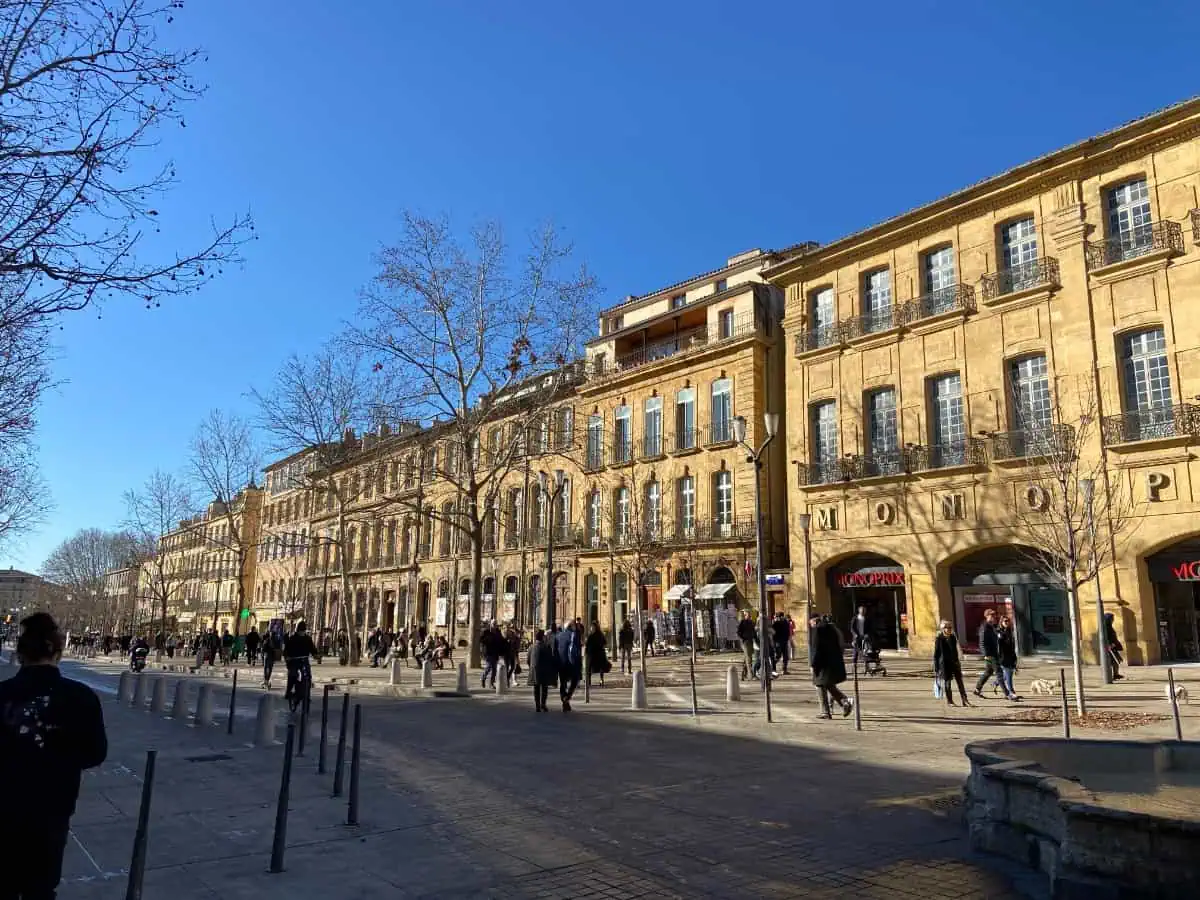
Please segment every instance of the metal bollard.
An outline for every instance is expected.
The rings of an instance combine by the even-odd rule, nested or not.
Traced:
[[[857,663],[854,663],[854,670],[853,684],[854,696],[854,705],[855,731],[861,731],[862,729],[859,681]]]
[[[131,702],[131,706],[136,709],[144,709],[146,705],[146,694],[148,682],[150,676],[138,674],[134,678],[134,685],[133,696]]]
[[[187,681],[184,679],[179,679],[176,684],[175,694],[170,717],[174,719],[187,719]]]
[[[331,688],[331,684],[324,684],[323,689],[321,715],[321,734],[318,757],[318,774],[325,774],[326,770],[329,697]]]
[[[466,665],[464,661],[458,664],[458,671],[456,687],[456,694],[465,695],[469,694]]]
[[[132,682],[133,674],[129,671],[122,671],[119,678],[118,693],[118,703],[122,705],[128,705],[132,699],[134,686]]]
[[[140,900],[142,893],[148,835],[148,824],[152,797],[157,750],[148,750],[137,825],[126,889],[126,900]]]
[[[737,665],[732,665],[728,667],[726,686],[726,697],[727,701],[740,701],[741,697],[740,692],[740,671]]]
[[[426,660],[422,667],[421,680],[421,688],[430,690],[433,686],[433,666],[431,661]]]
[[[341,796],[344,775],[346,744],[346,736],[349,714],[349,694],[344,692],[341,714],[341,723],[335,761],[335,768],[333,790],[333,797]]]
[[[1169,693],[1176,736],[1176,740],[1183,741],[1180,715],[1176,693],[1175,683],[1173,675],[1173,669],[1169,667],[1167,671]]]
[[[504,695],[508,693],[508,677],[506,665],[501,661],[497,667],[495,686],[495,691],[497,695]]]
[[[287,727],[280,789],[278,797],[271,856],[269,870],[271,874],[281,873],[284,869],[284,853],[285,849],[290,786],[292,752],[294,740],[294,726],[290,721]]]
[[[154,714],[163,714],[166,704],[166,680],[164,676],[159,676],[154,679],[154,683],[151,697],[150,712]]]
[[[196,710],[193,724],[198,727],[212,724],[213,718],[213,702],[212,685],[206,683],[200,685],[197,696]]]
[[[390,686],[396,686],[401,684],[401,676],[403,668],[403,661],[397,657],[391,661],[389,679]]]
[[[1063,719],[1064,737],[1069,740],[1071,737],[1070,712],[1066,686],[1065,669],[1060,668],[1060,689]]]
[[[259,698],[257,711],[254,743],[255,747],[267,747],[275,744],[276,715],[274,698],[270,694],[265,694]]]
[[[631,709],[638,710],[643,710],[648,708],[646,693],[644,674],[641,670],[633,672],[632,685]]]
[[[227,726],[227,734],[232,736],[234,727],[236,698],[238,674],[238,671],[235,667],[233,670],[231,692],[229,707],[229,712]]]
[[[358,826],[359,782],[362,712],[361,704],[355,704],[354,711],[354,740],[351,759],[350,784],[347,817],[347,826]]]
[[[306,734],[308,730],[309,704],[307,696],[302,698],[300,712],[300,724],[297,745],[296,757],[303,757],[306,740]]]

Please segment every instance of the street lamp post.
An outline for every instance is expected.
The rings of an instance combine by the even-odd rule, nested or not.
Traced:
[[[555,611],[553,607],[554,591],[553,557],[554,535],[554,506],[565,486],[565,471],[557,468],[554,473],[554,491],[549,490],[549,475],[543,470],[538,473],[539,485],[547,506],[546,559],[545,557],[546,573],[545,596],[546,608],[544,619],[545,629],[549,631],[555,620]]]
[[[1103,684],[1112,683],[1111,665],[1108,653],[1104,605],[1102,596],[1096,542],[1096,525],[1094,511],[1094,503],[1095,481],[1089,477],[1078,481],[1086,506],[1086,510],[1090,549],[1090,564],[1095,581],[1098,635],[1098,646]]]
[[[763,418],[767,437],[757,449],[746,442],[747,424],[744,417],[736,416],[733,423],[735,440],[747,451],[747,462],[753,463],[754,469],[756,548],[757,556],[757,576],[759,592],[759,629],[762,689],[765,695],[767,722],[771,721],[769,635],[769,624],[767,619],[765,569],[764,564],[761,490],[761,472],[763,465],[763,454],[776,435],[779,418],[778,414],[766,413]]]

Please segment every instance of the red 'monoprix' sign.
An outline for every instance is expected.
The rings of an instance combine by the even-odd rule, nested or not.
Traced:
[[[905,577],[902,569],[875,569],[851,572],[841,572],[836,575],[837,586],[848,588],[861,587],[903,587],[905,583]]]
[[[1172,568],[1172,572],[1176,579],[1180,581],[1200,581],[1200,559],[1187,562],[1183,562]]]

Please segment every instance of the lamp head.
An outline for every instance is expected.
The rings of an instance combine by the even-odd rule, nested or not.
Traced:
[[[779,413],[764,413],[764,422],[767,435],[770,440],[776,436],[779,422]]]
[[[735,440],[739,443],[745,443],[747,426],[746,419],[742,416],[738,416],[733,419],[733,429]]]
[[[808,532],[811,526],[811,513],[800,513],[798,516],[798,523],[802,531],[806,533]]]

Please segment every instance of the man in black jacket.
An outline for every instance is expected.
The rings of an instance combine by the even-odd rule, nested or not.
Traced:
[[[1000,653],[999,638],[996,628],[996,612],[992,609],[987,609],[984,614],[984,620],[979,629],[979,650],[984,662],[984,670],[977,680],[973,693],[978,697],[983,697],[982,688],[999,673],[999,659]]]
[[[757,636],[757,628],[749,611],[743,611],[742,618],[737,627],[737,634],[743,650],[742,680],[748,679],[751,675],[754,665],[754,647]]]
[[[107,756],[107,742],[100,702],[95,693],[82,683],[63,677],[58,667],[63,649],[63,638],[51,616],[37,612],[23,620],[16,650],[23,666],[13,678],[0,683],[0,770],[12,775],[6,786],[5,813],[0,819],[0,854],[5,859],[2,895],[27,900],[53,900],[60,878],[70,819],[77,803],[82,770],[100,765]]]

